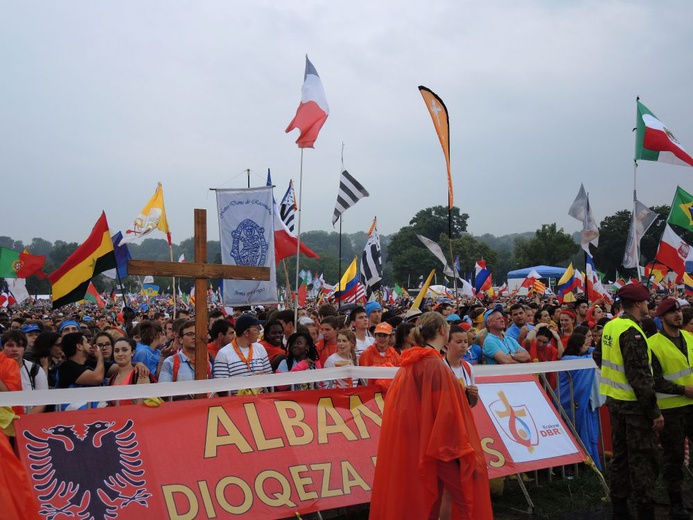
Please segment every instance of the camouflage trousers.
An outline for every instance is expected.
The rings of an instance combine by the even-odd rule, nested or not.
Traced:
[[[660,441],[663,448],[662,465],[662,470],[664,482],[669,492],[680,493],[683,480],[684,444],[686,436],[693,441],[693,404],[687,406],[662,410],[665,421],[664,427],[660,434]]]
[[[652,421],[643,415],[620,413],[610,409],[613,455],[610,467],[611,476],[610,481],[610,491],[614,501],[624,501],[631,497],[636,505],[649,505],[653,503],[653,493],[658,473],[656,436],[652,428]]]

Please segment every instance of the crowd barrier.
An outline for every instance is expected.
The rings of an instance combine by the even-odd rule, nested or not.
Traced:
[[[214,394],[222,392],[243,390],[251,386],[257,388],[266,388],[350,378],[355,379],[393,379],[397,371],[398,367],[340,367],[296,372],[242,376],[228,378],[193,381],[179,381],[171,383],[158,383],[151,385],[128,385],[116,386],[42,390],[0,393],[0,406],[28,406],[47,405],[86,401],[113,401],[168,396],[199,394]],[[596,365],[592,359],[504,365],[474,365],[474,372],[477,377],[522,375],[557,372],[571,370],[595,369]]]

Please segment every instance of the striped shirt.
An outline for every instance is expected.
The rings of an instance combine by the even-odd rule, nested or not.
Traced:
[[[250,347],[238,347],[242,354],[247,359],[250,353],[251,347],[253,352],[252,359],[249,364],[242,360],[235,351],[231,343],[220,349],[214,362],[213,371],[213,378],[225,378],[237,376],[243,376],[254,375],[264,373],[271,374],[272,371],[266,350],[260,343],[255,343]]]

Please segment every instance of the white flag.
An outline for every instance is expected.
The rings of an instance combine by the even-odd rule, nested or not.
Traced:
[[[29,298],[30,296],[26,288],[26,279],[22,278],[15,278],[9,279],[8,277],[7,281],[10,293],[13,295],[17,303],[20,303],[25,300]]]
[[[271,304],[279,302],[276,287],[276,270],[274,240],[274,209],[271,185],[257,188],[242,189],[216,190],[220,233],[222,265],[231,265],[266,267],[270,269],[270,281],[238,280],[223,280],[223,304],[233,306]]]
[[[447,260],[440,247],[437,243],[421,235],[417,235],[418,239],[428,248],[431,253],[443,263],[444,267],[444,271],[443,271],[446,276],[455,276],[455,275],[450,267],[447,262]]]
[[[657,212],[652,211],[640,201],[636,200],[630,226],[622,265],[626,268],[634,268],[638,267],[637,251],[642,238],[649,228],[656,220],[658,216]]]
[[[588,196],[584,188],[582,183],[578,193],[570,208],[568,214],[579,221],[583,223],[583,227],[581,239],[581,245],[585,252],[590,253],[588,244],[592,244],[597,248],[599,233],[598,228],[590,207]]]

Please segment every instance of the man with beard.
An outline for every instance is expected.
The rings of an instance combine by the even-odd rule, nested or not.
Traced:
[[[683,504],[681,487],[683,480],[684,446],[686,437],[693,438],[693,349],[693,335],[682,330],[683,316],[679,302],[674,298],[666,298],[657,307],[654,315],[662,321],[662,330],[650,338],[648,342],[653,354],[651,362],[658,405],[664,418],[664,426],[660,435],[660,442],[663,448],[663,477],[670,499],[670,518],[675,519],[689,519]]]

